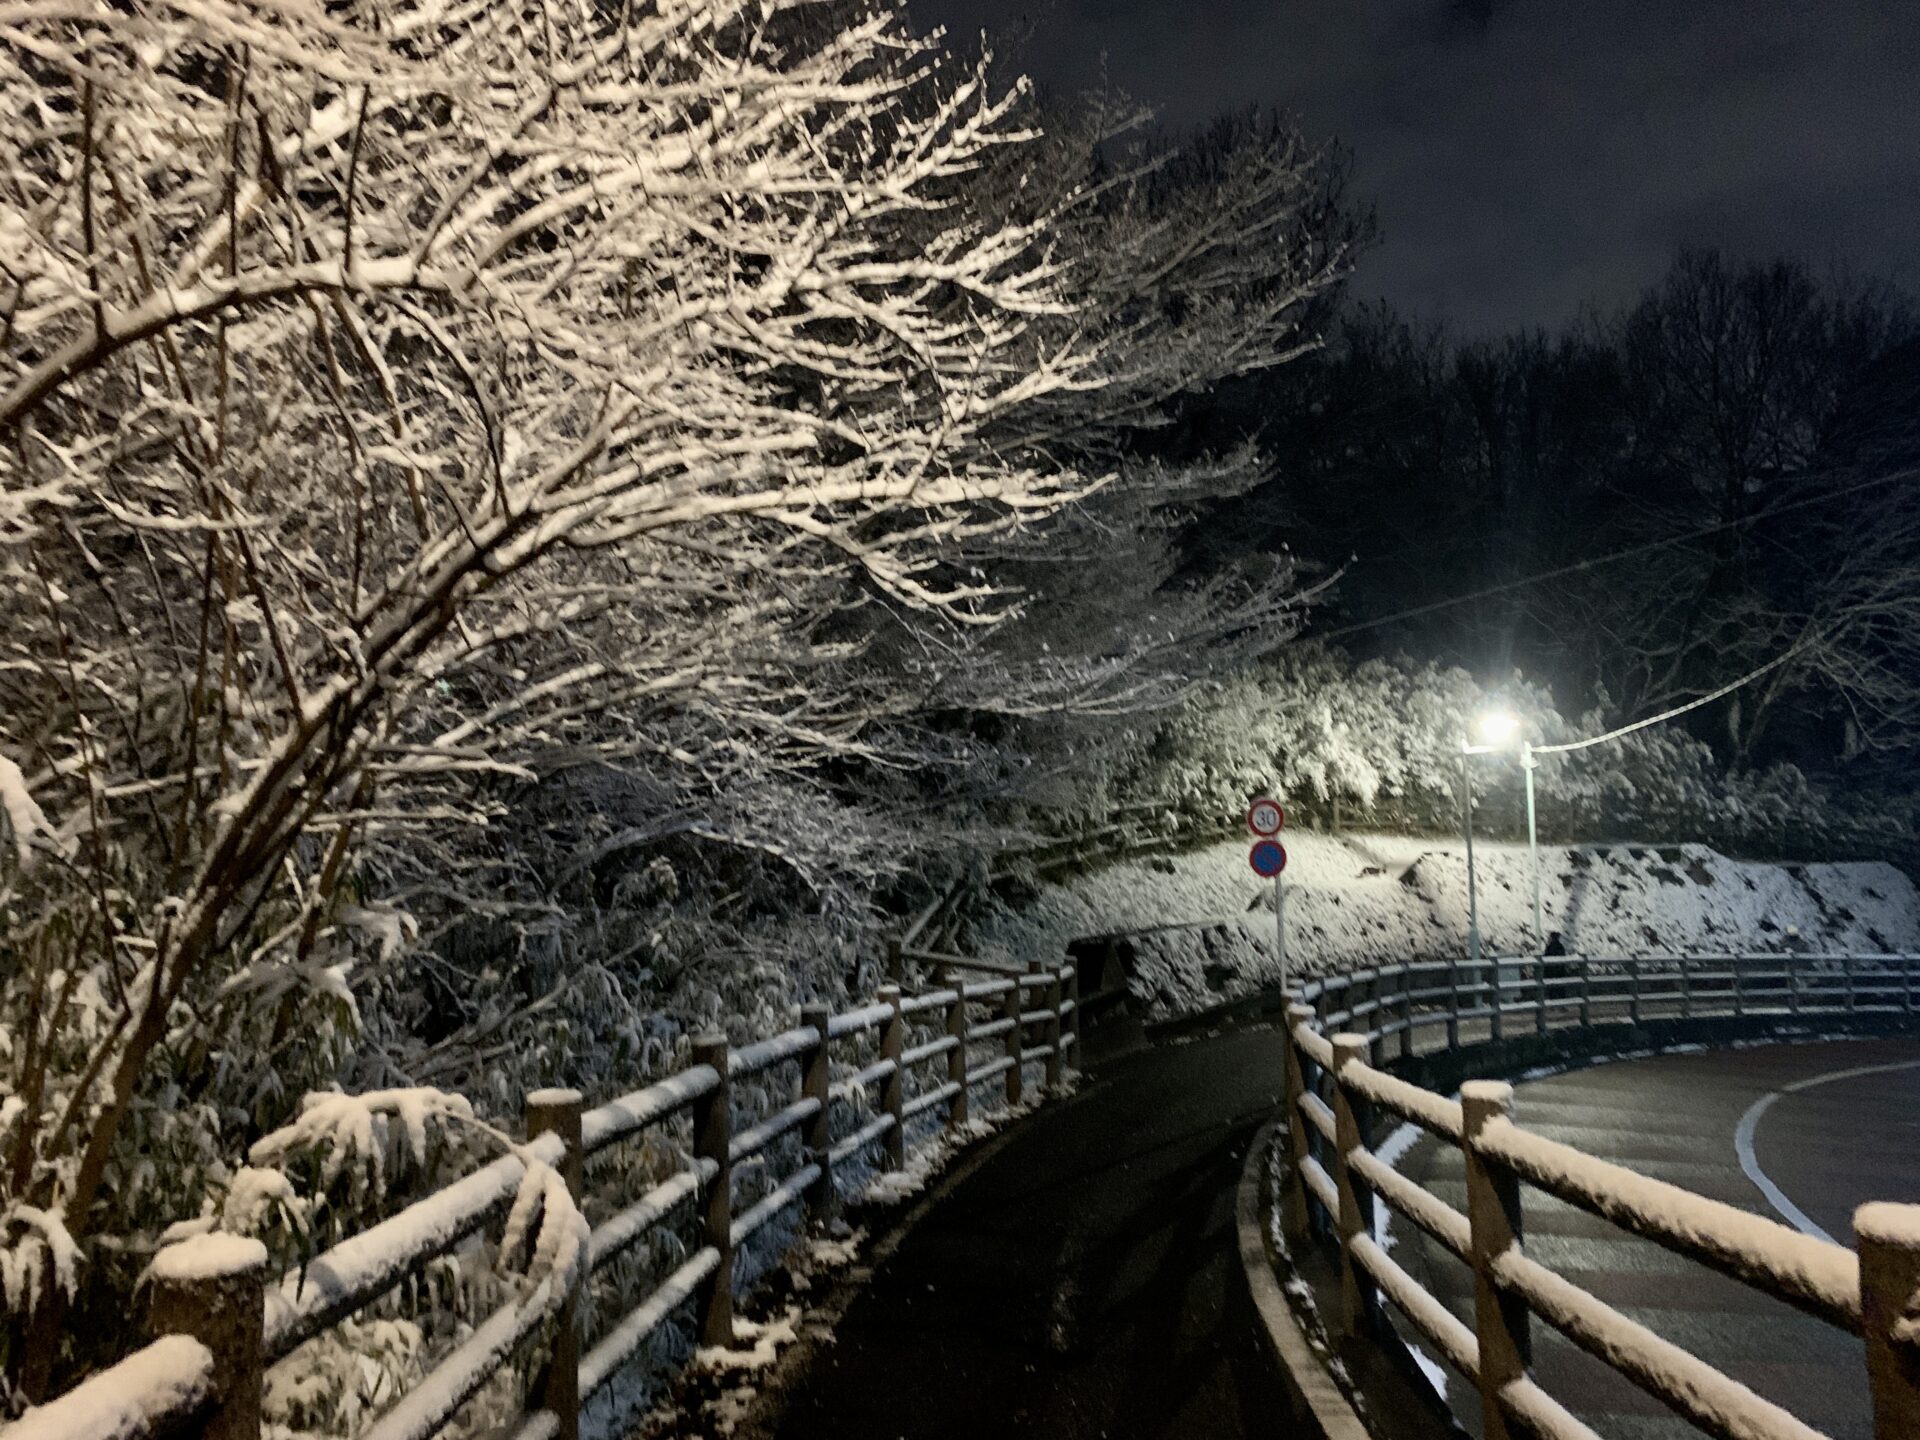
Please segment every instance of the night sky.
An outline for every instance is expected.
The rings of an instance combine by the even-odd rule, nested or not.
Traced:
[[[1240,0],[909,0],[920,23],[945,22],[961,40],[984,28],[1013,39],[999,47],[1043,83],[1072,91],[1096,78],[1103,53],[1110,78],[1177,126],[1198,124],[1223,107],[1254,102],[1292,110],[1311,134],[1335,135],[1357,153],[1357,193],[1377,204],[1384,241],[1362,264],[1355,292],[1477,331],[1566,320],[1584,300],[1625,301],[1658,275],[1679,244],[1717,244],[1740,256],[1800,255],[1816,266],[1871,272],[1920,290],[1920,0]]]

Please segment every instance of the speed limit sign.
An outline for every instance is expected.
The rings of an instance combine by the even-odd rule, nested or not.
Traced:
[[[1251,802],[1246,817],[1248,826],[1256,839],[1248,855],[1249,864],[1258,876],[1272,879],[1274,888],[1275,940],[1281,991],[1287,994],[1288,982],[1285,911],[1285,887],[1282,877],[1288,858],[1285,849],[1275,838],[1285,825],[1285,811],[1281,804],[1270,796],[1261,796]]]
[[[1270,797],[1261,797],[1252,802],[1247,813],[1247,824],[1254,835],[1262,837],[1270,837],[1277,834],[1284,826],[1285,814],[1283,807]]]

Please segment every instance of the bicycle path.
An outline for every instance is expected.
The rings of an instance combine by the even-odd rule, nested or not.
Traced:
[[[1279,1101],[1282,1041],[1275,1030],[1249,1029],[1190,1043],[1158,1046],[1096,1067],[1073,1100],[1038,1111],[938,1201],[880,1266],[795,1386],[772,1434],[786,1440],[973,1440],[984,1434],[1064,1440],[1215,1440],[1276,1435],[1288,1412],[1284,1383],[1248,1300],[1235,1246],[1234,1196],[1247,1146]]]

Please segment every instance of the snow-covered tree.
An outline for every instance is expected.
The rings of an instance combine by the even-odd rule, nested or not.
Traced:
[[[1114,472],[1115,481],[1070,506],[1043,528],[990,538],[970,548],[978,566],[1018,588],[1018,611],[987,633],[954,638],[911,627],[898,653],[928,679],[926,707],[948,730],[993,742],[955,787],[965,815],[984,809],[1007,823],[988,843],[1000,849],[1057,848],[1064,834],[1106,825],[1107,778],[1167,710],[1199,686],[1283,645],[1296,634],[1321,577],[1308,579],[1286,554],[1233,564],[1194,565],[1217,505],[1266,479],[1271,463],[1258,439],[1212,424],[1204,408],[1219,386],[1283,365],[1318,347],[1323,318],[1369,228],[1345,200],[1343,158],[1276,118],[1240,114],[1180,140],[1151,133],[1146,113],[1120,95],[1098,92],[1044,111],[1043,164],[1032,170],[1001,163],[981,186],[1012,220],[1048,212],[1079,303],[1074,315],[1040,321],[1044,329],[1076,329],[1097,339],[1096,383],[1060,391],[1012,418],[1016,443],[1038,443],[1084,470]]]
[[[1549,748],[1600,736],[1609,729],[1605,705],[1575,716],[1558,710],[1549,689],[1515,672],[1497,686],[1484,685],[1463,669],[1400,659],[1355,661],[1336,648],[1299,644],[1191,698],[1161,722],[1110,783],[1106,803],[1132,822],[1115,838],[1136,843],[1239,831],[1246,800],[1261,792],[1282,796],[1300,824],[1454,834],[1460,825],[1460,748],[1478,716],[1495,707],[1513,712],[1532,745]],[[1680,724],[1668,722],[1562,754],[1547,748],[1537,755],[1538,818],[1542,834],[1558,840],[1704,841],[1737,853],[1805,856],[1893,848],[1911,842],[1910,805],[1884,805],[1819,788],[1791,765],[1733,772]],[[1483,834],[1524,837],[1524,780],[1516,751],[1474,758],[1475,827]]]
[[[29,2],[0,41],[0,245],[4,245],[0,491],[0,791],[7,801],[5,1245],[23,1256],[171,1217],[223,1131],[337,1068],[358,1005],[350,967],[406,944],[411,920],[367,895],[364,857],[498,818],[503,782],[634,758],[710,789],[730,778],[772,785],[824,757],[859,753],[861,726],[889,703],[829,622],[854,596],[978,623],[1004,601],[951,557],[1085,496],[1105,479],[1012,437],[1010,416],[1097,380],[1098,341],[1050,321],[1075,309],[1045,214],[1008,222],[969,205],[958,178],[1025,139],[1019,87],[997,92],[885,10],[822,26],[800,4],[705,2],[586,9],[536,3],[284,5],[220,0],[87,11]],[[8,1288],[42,1317],[23,1375],[44,1384],[57,1306]]]

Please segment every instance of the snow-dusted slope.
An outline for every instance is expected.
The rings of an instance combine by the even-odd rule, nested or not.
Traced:
[[[1544,847],[1541,853],[1545,928],[1562,933],[1568,952],[1590,954],[1920,951],[1920,895],[1901,871],[1882,863],[1783,865],[1732,860],[1705,846]],[[982,938],[1018,957],[1060,955],[1070,940],[1085,935],[1178,926],[1133,938],[1135,992],[1154,1014],[1183,1013],[1272,984],[1276,959],[1270,885],[1247,869],[1244,843],[1229,842],[1179,856],[1128,861],[1050,889],[1031,905],[995,916]],[[1446,958],[1466,951],[1467,903],[1464,849],[1457,843],[1378,836],[1332,837],[1304,832],[1287,835],[1289,957],[1296,973],[1319,973],[1408,958]],[[1515,954],[1531,948],[1531,887],[1525,846],[1490,844],[1475,847],[1482,931],[1488,950]]]

